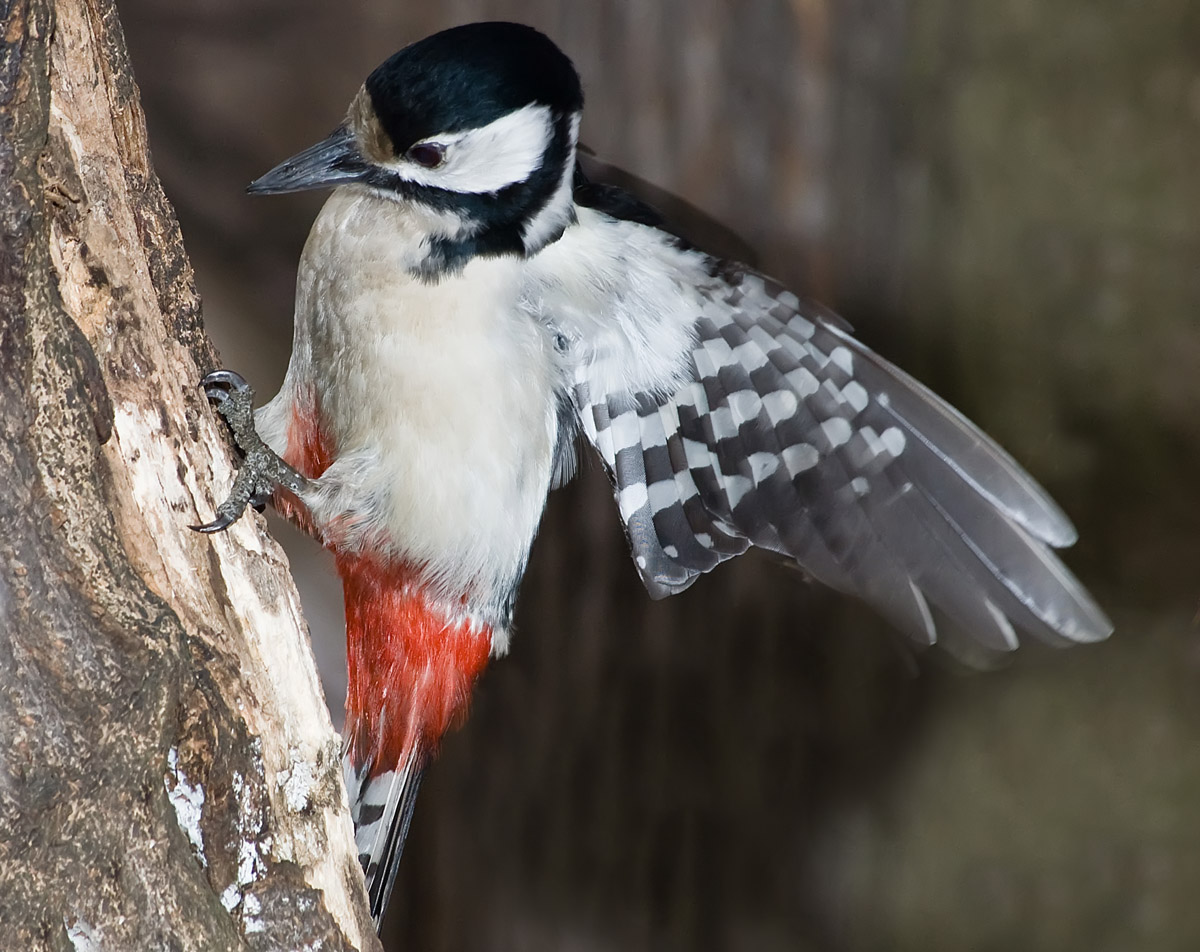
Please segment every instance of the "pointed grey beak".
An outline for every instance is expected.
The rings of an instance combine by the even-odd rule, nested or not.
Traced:
[[[353,133],[343,125],[325,139],[283,162],[250,184],[246,189],[249,194],[279,194],[339,185],[361,180],[368,174],[369,168],[357,148]]]

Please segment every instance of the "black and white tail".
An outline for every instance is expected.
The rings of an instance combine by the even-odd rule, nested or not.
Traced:
[[[424,753],[418,748],[411,753],[397,769],[372,775],[369,763],[357,769],[348,756],[343,756],[343,773],[355,829],[356,846],[365,877],[371,915],[378,930],[394,885],[425,765]]]

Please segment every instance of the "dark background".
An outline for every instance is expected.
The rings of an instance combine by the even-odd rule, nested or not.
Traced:
[[[602,156],[686,197],[757,247],[762,267],[844,312],[870,344],[939,390],[1006,445],[1058,498],[1082,532],[1067,560],[1115,619],[1118,634],[1105,645],[1056,652],[1033,644],[987,674],[965,669],[937,650],[918,657],[869,612],[764,559],[741,558],[668,603],[650,603],[629,564],[607,488],[596,470],[553,497],[521,602],[514,652],[484,678],[469,725],[450,739],[422,794],[389,923],[395,947],[419,950],[1104,950],[1200,948],[1200,643],[1200,174],[1200,8],[1191,0],[986,0],[518,3],[320,3],[313,0],[127,0],[121,6],[159,173],[178,211],[205,302],[206,321],[228,364],[252,378],[265,401],[280,382],[289,349],[295,260],[321,196],[247,199],[244,184],[333,128],[368,70],[398,47],[444,26],[481,18],[517,18],[546,30],[577,62],[589,96],[583,139]],[[340,588],[314,546],[288,536],[333,709],[342,706]]]

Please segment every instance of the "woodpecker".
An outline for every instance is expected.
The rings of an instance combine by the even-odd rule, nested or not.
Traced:
[[[936,640],[935,615],[998,650],[1015,648],[1017,630],[1059,642],[1101,640],[1113,626],[1052,551],[1077,537],[1057,505],[1000,447],[933,393],[859,342],[842,319],[746,266],[714,257],[673,235],[650,207],[617,189],[588,181],[576,158],[583,89],[573,64],[549,39],[528,26],[493,21],[451,28],[400,50],[367,76],[336,131],[249,185],[255,195],[333,188],[307,239],[298,270],[293,351],[281,391],[255,413],[246,381],[218,370],[202,382],[246,454],[230,497],[203,531],[223,530],[251,503],[271,502],[331,550],[344,587],[348,654],[344,771],[373,917],[380,920],[392,888],[421,777],[445,732],[465,714],[474,684],[490,659],[507,653],[516,594],[549,492],[572,478],[580,439],[593,446],[609,476],[637,570],[651,597],[670,596],[753,544],[779,554],[828,586],[861,598],[923,644]]]

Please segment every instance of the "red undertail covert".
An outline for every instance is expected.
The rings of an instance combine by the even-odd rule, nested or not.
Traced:
[[[442,735],[465,718],[474,684],[488,662],[492,632],[472,623],[464,613],[453,619],[429,598],[421,584],[418,572],[407,566],[381,566],[367,558],[338,554],[337,565],[344,586],[349,678],[345,728],[351,763],[358,767],[369,762],[371,776],[395,768],[418,746],[423,756],[432,756]]]

